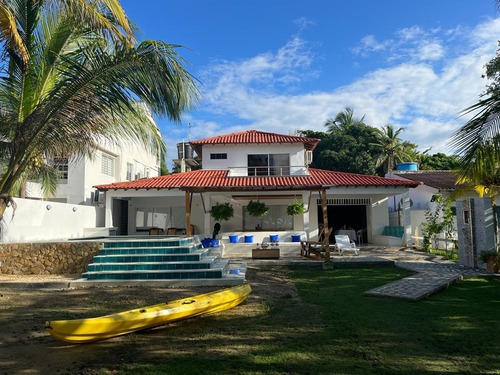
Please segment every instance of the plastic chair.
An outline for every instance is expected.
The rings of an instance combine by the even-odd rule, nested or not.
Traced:
[[[350,251],[355,253],[355,255],[359,255],[359,250],[356,246],[355,243],[351,242],[348,235],[335,235],[335,239],[336,243],[335,245],[339,253],[339,255],[343,255],[344,250],[345,251]]]

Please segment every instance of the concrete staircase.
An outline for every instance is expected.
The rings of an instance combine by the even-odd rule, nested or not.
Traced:
[[[152,284],[162,286],[210,285],[239,285],[245,281],[246,263],[232,263],[227,259],[221,259],[221,248],[217,247],[205,248],[191,237],[166,237],[152,237],[107,240],[87,268],[81,279],[74,281],[71,286],[110,285],[114,284],[123,285],[135,285]]]

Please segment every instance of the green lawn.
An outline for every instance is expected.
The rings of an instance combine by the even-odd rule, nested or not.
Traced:
[[[394,269],[345,269],[328,271],[308,270],[290,271],[290,276],[298,288],[299,296],[285,295],[271,301],[254,302],[254,313],[246,319],[232,316],[210,318],[196,333],[196,324],[190,327],[190,341],[200,349],[197,355],[174,353],[161,364],[135,364],[123,369],[123,373],[144,374],[387,374],[500,374],[500,280],[473,279],[462,282],[441,293],[419,302],[363,297],[362,292],[406,275],[405,271]],[[234,331],[235,323],[239,328]],[[226,342],[220,342],[225,336]]]

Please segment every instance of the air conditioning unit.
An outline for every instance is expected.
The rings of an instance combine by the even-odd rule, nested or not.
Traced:
[[[311,151],[307,150],[305,153],[305,164],[308,165],[312,163],[313,159],[313,151]]]

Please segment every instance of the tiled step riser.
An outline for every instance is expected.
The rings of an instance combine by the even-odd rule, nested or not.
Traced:
[[[142,262],[146,263],[157,262],[186,262],[201,261],[210,254],[208,252],[200,253],[162,255],[155,255],[123,256],[95,256],[92,263],[135,263]]]
[[[215,270],[211,271],[207,270],[202,271],[188,272],[174,272],[176,273],[169,272],[163,273],[159,272],[147,273],[110,273],[88,274],[83,274],[83,277],[89,280],[169,280],[192,279],[218,279],[223,277],[227,273],[223,270]]]
[[[166,254],[184,254],[193,252],[202,248],[200,244],[187,247],[181,247],[159,248],[136,248],[138,249],[130,248],[114,248],[100,249],[98,255],[125,255],[129,254],[138,255],[147,254],[145,255]]]
[[[91,272],[119,271],[123,271],[160,270],[181,270],[204,269],[210,269],[213,262],[204,262],[202,263],[178,263],[156,264],[140,263],[142,264],[128,264],[124,265],[108,264],[104,263],[100,264],[92,264],[88,266],[88,271]]]
[[[145,247],[173,247],[189,245],[193,243],[193,240],[190,238],[186,239],[182,239],[167,241],[141,241],[107,242],[104,243],[104,248],[122,248]]]

